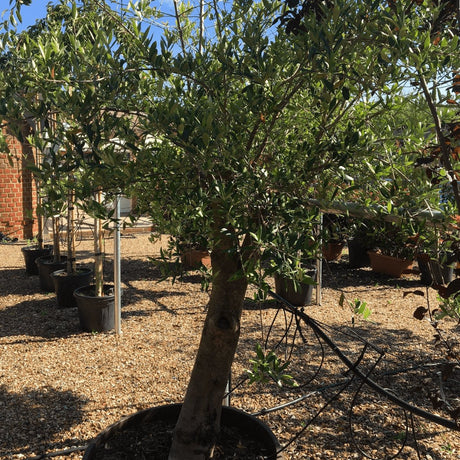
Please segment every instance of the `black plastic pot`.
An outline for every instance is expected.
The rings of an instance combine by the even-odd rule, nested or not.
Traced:
[[[295,282],[291,279],[275,274],[274,278],[275,282],[275,292],[282,297],[292,305],[295,306],[302,306],[309,305],[311,302],[314,285],[306,284],[298,282]],[[316,281],[317,272],[316,268],[312,268],[306,273]]]
[[[40,257],[51,255],[53,250],[53,245],[46,245],[42,248],[35,246],[26,246],[21,248],[24,258],[25,264],[26,274],[31,275],[39,275],[38,267],[35,261]]]
[[[417,258],[418,265],[421,277],[421,282],[426,285],[444,285],[449,283],[452,281],[454,272],[454,260],[455,256],[454,254],[444,257],[446,263],[442,263],[437,260],[432,259],[426,254],[420,254]]]
[[[78,307],[74,296],[74,292],[77,288],[90,285],[92,281],[93,273],[93,269],[78,267],[76,273],[69,274],[64,270],[58,270],[52,273],[51,276],[53,280],[56,294],[58,308],[67,308]]]
[[[360,268],[370,266],[370,260],[369,256],[367,252],[369,249],[366,245],[364,241],[358,238],[350,238],[347,242],[349,257],[349,266],[352,268]]]
[[[150,422],[159,421],[175,424],[178,418],[182,404],[172,404],[170,405],[158,406],[138,412],[125,418],[109,427],[98,435],[88,446],[82,460],[91,460],[109,458],[137,458],[134,452],[127,453],[128,457],[113,457],[113,451],[111,455],[111,440],[129,430],[138,432],[142,432],[142,428]],[[268,426],[261,420],[241,410],[231,407],[224,406],[222,410],[221,423],[221,427],[230,427],[236,429],[244,435],[250,435],[251,439],[257,440],[263,447],[260,453],[260,457],[269,460],[282,460],[285,458],[281,450],[280,444],[275,436]],[[142,445],[142,440],[140,440],[140,445]]]
[[[86,332],[102,332],[114,329],[115,325],[115,297],[113,293],[113,286],[108,285],[104,285],[104,296],[95,296],[95,285],[90,285],[78,288],[74,292],[74,296],[76,300],[81,329]]]
[[[44,257],[40,257],[36,260],[36,264],[37,264],[40,283],[40,287],[43,291],[50,292],[54,292],[54,283],[51,275],[54,271],[61,270],[66,268],[66,264],[67,256],[61,256],[61,261],[57,262],[53,262],[53,256],[46,256]]]

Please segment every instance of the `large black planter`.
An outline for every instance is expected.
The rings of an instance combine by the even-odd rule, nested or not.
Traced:
[[[77,305],[81,329],[86,332],[102,332],[114,329],[115,325],[115,297],[113,293],[113,286],[108,285],[104,285],[104,296],[95,296],[95,285],[91,285],[78,288],[74,291],[74,295]]]
[[[36,259],[36,263],[38,268],[39,279],[40,283],[40,287],[43,291],[50,292],[54,292],[54,283],[51,274],[55,271],[67,268],[66,267],[67,256],[61,256],[61,261],[55,263],[52,256],[46,256],[44,257],[40,257]]]
[[[42,248],[35,246],[26,246],[21,248],[23,255],[25,264],[26,274],[31,275],[39,275],[38,267],[35,261],[40,257],[51,255],[53,250],[53,245],[46,245]]]
[[[169,443],[172,429],[178,418],[182,404],[171,404],[143,410],[125,418],[109,427],[98,435],[88,446],[82,460],[109,459],[114,460],[130,458],[154,458],[158,460],[167,459],[170,444],[164,442],[159,436],[153,438],[153,442],[161,442],[164,447],[164,457],[151,456],[145,457],[145,452],[142,451],[143,446],[141,434],[145,432],[147,436],[152,436],[151,431],[148,426],[156,422],[162,422],[168,425],[162,429],[169,433]],[[223,406],[222,411],[221,424],[222,432],[225,432],[224,427],[236,429],[240,436],[256,441],[260,447],[257,458],[263,458],[267,460],[283,460],[284,456],[280,451],[280,444],[268,426],[257,418],[239,409]],[[125,441],[130,433],[136,433],[137,437],[136,448],[140,448],[141,452],[136,455],[136,452],[120,452],[120,444],[123,451],[129,443]],[[235,457],[231,455],[224,458],[237,458],[244,459],[248,457],[240,456],[237,451]],[[234,440],[234,446],[236,451],[238,441]]]
[[[349,266],[352,268],[360,268],[370,266],[370,260],[369,256],[367,252],[369,249],[364,241],[358,238],[350,238],[347,242],[349,257]]]
[[[92,281],[93,273],[92,269],[77,267],[77,273],[69,274],[64,270],[57,270],[51,274],[54,284],[58,308],[67,308],[78,307],[74,296],[74,292],[77,288],[90,285]]]
[[[275,284],[275,292],[287,301],[294,306],[302,306],[309,305],[311,301],[314,285],[307,284],[299,282],[295,282],[291,279],[283,277],[277,274],[274,275]],[[316,268],[312,268],[306,273],[316,281],[317,272]]]

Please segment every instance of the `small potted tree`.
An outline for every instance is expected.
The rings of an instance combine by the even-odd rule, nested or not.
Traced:
[[[42,209],[45,214],[51,215],[51,219],[53,240],[53,251],[52,255],[43,256],[36,259],[36,263],[38,268],[39,280],[41,289],[48,292],[53,292],[55,289],[53,280],[51,275],[54,271],[64,269],[66,266],[67,257],[61,254],[61,217],[66,205],[65,196],[61,182],[57,180],[54,174],[47,178],[42,190],[46,190],[46,198],[42,202]]]
[[[75,235],[75,219],[76,196],[75,192],[76,184],[76,179],[72,174],[69,178],[69,186],[67,194],[67,253],[66,265],[64,269],[54,271],[51,275],[53,281],[56,294],[57,304],[59,308],[71,308],[77,306],[73,293],[77,288],[91,284],[93,273],[92,268],[78,266],[76,262]]]
[[[44,290],[56,292],[57,304],[59,308],[76,307],[72,292],[76,287],[89,284],[92,273],[91,268],[78,267],[76,263],[75,238],[75,210],[79,194],[78,179],[78,162],[73,150],[73,145],[68,136],[69,124],[61,121],[67,115],[54,111],[48,111],[45,115],[45,129],[40,132],[36,132],[31,140],[43,154],[43,160],[40,168],[36,170],[36,175],[40,178],[43,185],[42,188],[46,195],[42,201],[44,210],[53,216],[53,235],[54,257],[39,258],[37,262],[39,268],[41,285]],[[60,245],[61,237],[66,232],[66,255],[61,255]],[[44,91],[41,96],[41,100],[45,101],[50,96]],[[61,228],[61,221],[65,221],[65,229]]]
[[[316,283],[317,273],[316,263],[320,250],[321,243],[319,239],[315,234],[313,228],[306,228],[304,232],[291,231],[287,228],[280,228],[275,241],[263,252],[262,259],[268,262],[267,274],[273,275],[275,284],[275,292],[293,305],[298,306],[310,305],[311,301],[313,288]]]
[[[369,266],[370,262],[368,251],[371,247],[369,234],[372,234],[372,222],[367,219],[361,219],[354,217],[349,219],[346,229],[349,261],[349,266],[352,268],[359,268]]]
[[[100,332],[112,330],[115,326],[115,297],[113,285],[104,283],[104,248],[103,225],[103,219],[110,218],[112,213],[104,203],[102,191],[101,187],[98,187],[94,193],[94,199],[86,200],[84,205],[86,212],[93,216],[94,220],[94,229],[93,233],[94,243],[94,284],[87,285],[76,289],[73,294],[78,308],[79,319],[82,330],[88,332]],[[106,196],[106,200],[110,199]]]
[[[323,258],[327,261],[334,261],[340,259],[344,247],[346,243],[345,233],[347,216],[326,213],[323,216],[323,233],[324,243],[322,249]]]

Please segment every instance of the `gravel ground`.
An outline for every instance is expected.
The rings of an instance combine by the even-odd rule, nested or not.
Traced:
[[[155,405],[181,401],[185,391],[206,310],[208,295],[201,291],[199,272],[191,272],[174,283],[162,280],[149,258],[159,254],[160,244],[149,243],[149,234],[125,234],[122,239],[122,275],[123,289],[122,336],[111,333],[84,333],[80,331],[77,310],[57,308],[54,294],[40,292],[38,277],[25,275],[21,242],[0,245],[0,459],[81,459],[83,446],[104,428],[130,413]],[[392,403],[355,379],[345,388],[351,374],[326,345],[323,356],[314,334],[307,328],[303,329],[304,344],[292,326],[284,336],[290,318],[279,311],[274,300],[261,305],[248,300],[243,316],[242,337],[232,373],[232,383],[239,386],[231,396],[231,404],[251,412],[284,404],[303,395],[302,401],[263,416],[285,447],[289,459],[365,459],[356,446],[360,446],[371,458],[432,459],[460,459],[460,433],[415,416],[413,422],[417,429],[417,445],[410,436],[401,452],[397,453],[411,419]],[[413,312],[419,305],[426,305],[427,297],[406,292],[425,292],[417,274],[409,274],[398,280],[389,279],[368,269],[348,269],[346,253],[340,261],[324,265],[321,304],[308,306],[304,311],[317,321],[343,352],[365,372],[370,372],[380,349],[387,353],[372,374],[382,387],[422,409],[449,419],[460,404],[460,371],[447,356],[445,344],[434,340],[435,331],[428,321],[414,319]],[[241,384],[257,343],[267,340],[269,349],[278,344],[277,355],[291,359],[290,371],[301,387],[279,389],[273,384]],[[458,349],[460,330],[454,321],[442,322],[442,338]],[[346,303],[356,298],[366,301],[372,313],[367,321],[353,315]],[[78,243],[79,262],[91,264],[92,241],[84,239]],[[106,272],[109,278],[112,271],[112,239],[106,241]],[[367,346],[365,351],[355,335],[361,336],[377,347]],[[436,292],[430,288],[428,296],[431,306],[436,307]],[[338,305],[341,293],[345,293],[345,306]],[[287,445],[300,430],[302,436]]]

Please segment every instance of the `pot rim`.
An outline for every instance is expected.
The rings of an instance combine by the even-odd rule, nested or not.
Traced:
[[[79,267],[77,266],[76,272],[72,274],[68,274],[65,269],[60,269],[55,271],[51,273],[51,277],[57,277],[61,276],[65,274],[67,276],[75,276],[75,277],[87,275],[88,273],[92,273],[93,271],[91,268],[87,267]]]
[[[42,247],[44,248],[39,248],[38,245],[34,245],[26,246],[21,247],[21,251],[25,252],[26,251],[33,251],[44,250],[48,250],[53,249],[53,245],[51,244],[46,244]]]
[[[90,460],[94,450],[100,445],[108,441],[113,430],[117,428],[122,429],[136,424],[144,420],[147,422],[158,414],[161,417],[164,413],[165,420],[178,418],[182,403],[171,403],[147,408],[124,417],[107,427],[91,440],[86,449],[83,460]],[[241,409],[231,406],[222,406],[221,424],[224,424],[226,420],[230,421],[229,426],[241,426],[241,421],[245,420],[249,422],[255,430],[250,430],[256,436],[262,433],[266,438],[270,440],[276,450],[276,454],[269,457],[269,460],[282,460],[285,458],[279,441],[268,424],[259,418]]]
[[[92,284],[80,287],[76,289],[75,289],[73,294],[75,297],[86,298],[104,298],[109,300],[115,298],[115,294],[107,294],[103,296],[98,296],[86,294],[82,291],[95,288],[95,284],[93,282]],[[116,287],[112,284],[104,284],[103,287],[104,292],[106,292],[106,289],[113,289]]]

